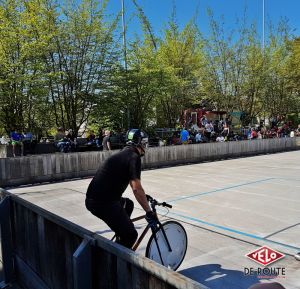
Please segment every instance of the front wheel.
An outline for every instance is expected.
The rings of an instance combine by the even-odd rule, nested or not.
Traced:
[[[161,228],[156,234],[157,242],[161,253],[163,264],[160,258],[158,249],[153,234],[151,236],[147,245],[146,252],[146,257],[175,271],[179,267],[183,260],[185,256],[187,248],[187,235],[185,230],[183,226],[179,223],[175,221],[168,221],[162,224],[162,225],[172,250],[170,253],[168,246]]]

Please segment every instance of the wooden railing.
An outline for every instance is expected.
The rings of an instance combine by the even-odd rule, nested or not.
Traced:
[[[94,175],[100,164],[110,155],[116,151],[110,152],[93,152],[61,153],[49,154],[11,158],[0,158],[0,187],[4,187],[35,183],[63,180],[64,179],[90,176]],[[299,149],[296,138],[276,138],[270,139],[215,143],[185,145],[149,148],[142,162],[143,168],[154,168],[179,164],[193,163],[210,160],[222,159],[232,157],[236,157],[266,153],[271,153],[295,149]]]
[[[19,284],[25,288],[36,289],[112,289],[116,288],[129,289],[135,288],[140,289],[162,288],[167,289],[175,288],[190,289],[203,289],[207,287],[168,269],[136,253],[87,230],[10,193],[0,188],[2,201],[0,207],[2,256],[3,260],[5,277],[4,283],[7,284],[15,280]]]

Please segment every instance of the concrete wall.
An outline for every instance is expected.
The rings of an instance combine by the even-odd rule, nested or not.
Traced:
[[[92,176],[96,171],[100,164],[110,155],[118,151],[110,152],[98,152],[64,153],[49,154],[24,157],[8,158],[0,159],[0,187],[4,187],[42,182],[51,181],[56,181],[64,179],[88,176]],[[278,138],[274,139],[216,143],[186,145],[150,148],[143,159],[143,168],[153,168],[179,164],[194,163],[209,160],[213,160],[226,158],[268,153],[297,149],[297,142],[296,138]]]

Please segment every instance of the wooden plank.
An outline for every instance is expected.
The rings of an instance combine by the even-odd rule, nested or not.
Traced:
[[[145,272],[158,278],[170,285],[180,289],[196,289],[200,289],[205,288],[200,284],[176,272],[172,271],[161,265],[128,249],[124,247],[110,241],[100,236],[95,235],[96,244],[103,249],[115,255],[129,263],[137,267],[142,268]]]
[[[15,266],[17,273],[17,279],[18,283],[26,288],[35,289],[50,289],[38,275],[20,258],[17,256],[15,256]]]
[[[49,218],[46,215],[50,213],[40,208],[37,209],[35,205],[25,202],[16,196],[12,196],[12,200],[20,203],[15,207],[20,209],[18,216],[20,222],[16,222],[16,226],[20,225],[22,218],[22,205],[25,204],[29,207],[26,209],[34,208],[38,211],[41,210],[45,216],[44,227],[45,255],[45,259],[48,264],[48,268],[54,271],[50,273],[49,283],[53,288],[60,289],[61,284],[57,284],[56,279],[58,280],[65,279],[67,275],[66,262],[66,249],[65,240],[68,238],[75,238],[74,231],[81,231],[78,237],[75,232],[78,242],[73,252],[80,243],[80,235],[84,236],[86,232],[87,232],[95,238],[96,242],[97,250],[100,250],[101,270],[109,270],[108,275],[105,276],[117,276],[117,258],[121,258],[125,262],[141,268],[146,272],[159,278],[171,285],[175,285],[179,288],[186,288],[187,282],[192,286],[188,288],[201,288],[197,282],[194,282],[187,278],[175,272],[171,271],[160,265],[144,257],[139,255],[132,251],[108,240],[103,237],[96,234],[94,235],[87,230],[68,221],[56,216]],[[17,248],[21,255],[25,256],[23,245],[24,239],[24,234],[22,234],[22,227],[19,227],[19,234],[20,238],[17,240],[18,244]],[[97,266],[95,270],[99,270],[99,266]],[[108,262],[111,266],[106,266]],[[55,221],[59,221],[56,223],[52,223]],[[75,225],[76,230],[73,229]],[[69,253],[71,250],[67,250]]]
[[[76,250],[73,255],[72,263],[73,273],[74,289],[79,289],[83,288],[88,289],[92,289],[92,272],[91,268],[92,264],[91,257],[91,245],[93,241],[93,240],[89,238],[85,238]]]
[[[38,231],[37,218],[37,214],[30,210],[26,208],[22,208],[24,212],[23,227],[24,232],[25,236],[25,251],[26,261],[29,266],[34,270],[38,270],[36,269],[39,268],[39,261],[38,240]]]
[[[38,231],[38,241],[39,261],[39,268],[37,269],[41,276],[44,276],[45,279],[49,281],[50,277],[48,279],[47,275],[49,271],[47,268],[47,262],[44,261],[47,260],[46,249],[46,245],[45,247],[46,242],[45,238],[44,219],[42,216],[38,215],[37,219]]]
[[[49,273],[47,276],[48,279],[47,282],[51,288],[60,289],[73,288],[72,265],[72,256],[74,252],[81,242],[81,238],[80,238],[67,230],[50,221],[46,220],[44,221],[45,243],[46,254],[44,262],[46,262]]]
[[[92,257],[93,270],[92,274],[93,284],[93,288],[98,289],[118,289],[117,282],[117,257],[114,255],[106,251],[99,248],[94,247],[92,253]]]
[[[127,262],[120,258],[118,258],[117,261],[117,278],[118,288],[127,289],[131,289],[133,288],[132,283],[132,277],[131,264]],[[143,289],[143,287],[140,288]]]
[[[156,277],[151,275],[149,277],[149,289],[166,289],[166,284]]]
[[[105,159],[116,151],[111,152],[84,152],[61,154],[57,153],[52,155],[42,155],[26,157],[14,158],[1,159],[1,164],[0,185],[2,186],[26,184],[43,181],[49,181],[80,176],[88,176],[95,173],[96,170]],[[164,165],[181,164],[195,162],[199,162],[203,160],[212,160],[234,156],[243,156],[294,149],[298,148],[296,138],[284,138],[280,139],[267,139],[251,141],[248,140],[235,142],[199,144],[153,148],[149,149],[144,159],[142,160],[143,168],[150,168],[159,167]],[[29,162],[27,158],[31,158]]]
[[[137,266],[132,266],[132,289],[149,289],[149,277],[150,275],[140,268],[136,267]]]

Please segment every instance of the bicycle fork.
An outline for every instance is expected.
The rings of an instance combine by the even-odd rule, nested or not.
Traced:
[[[165,241],[166,241],[169,252],[172,252],[172,249],[168,240],[167,236],[163,227],[161,223],[159,221],[158,225],[159,223],[159,228],[156,232],[154,228],[151,228],[152,230],[153,235],[157,248],[162,265],[165,266],[164,261],[163,261],[160,248],[158,244],[156,233],[160,230],[162,231]]]

